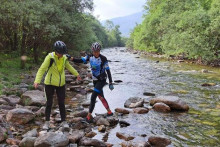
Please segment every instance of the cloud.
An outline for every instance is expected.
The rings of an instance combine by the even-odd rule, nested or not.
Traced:
[[[94,0],[94,11],[93,13],[95,17],[99,16],[99,17],[100,20],[104,20],[113,18],[118,17],[129,15],[134,13],[139,12],[144,10],[143,6],[144,6],[147,0]]]

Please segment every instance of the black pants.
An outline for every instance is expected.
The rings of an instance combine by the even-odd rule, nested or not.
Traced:
[[[94,90],[91,96],[91,100],[89,110],[90,113],[92,113],[94,109],[96,101],[97,96],[98,96],[106,109],[109,109],[109,106],[105,98],[104,99],[103,87],[105,86],[106,80],[96,80],[98,81],[93,81],[94,86]]]
[[[61,87],[54,86],[50,85],[45,85],[45,91],[47,100],[46,105],[45,113],[46,121],[49,121],[50,120],[50,116],[53,102],[53,97],[55,89],[56,91],[58,102],[61,118],[61,121],[65,121],[66,117],[65,102],[65,85]]]

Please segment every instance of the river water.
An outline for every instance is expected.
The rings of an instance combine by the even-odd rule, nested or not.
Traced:
[[[175,95],[188,104],[191,109],[187,112],[182,112],[160,113],[153,110],[146,114],[133,114],[133,113],[119,117],[120,120],[124,120],[130,123],[130,126],[122,128],[118,125],[106,133],[100,133],[95,129],[98,134],[93,138],[101,140],[105,137],[107,142],[117,146],[124,141],[116,137],[116,132],[119,132],[135,136],[134,142],[143,141],[147,141],[149,136],[156,135],[161,135],[172,140],[172,144],[168,146],[220,146],[220,85],[220,71],[218,68],[214,68],[184,63],[179,63],[170,61],[147,57],[143,55],[134,54],[127,52],[125,48],[112,48],[103,50],[102,54],[108,58],[113,80],[122,80],[122,82],[114,85],[115,89],[111,92],[106,85],[104,88],[104,93],[112,111],[116,108],[124,108],[124,104],[127,99],[131,97],[140,97],[149,100],[155,97],[149,96],[144,96],[143,93],[148,92],[155,93],[156,97],[162,95]],[[94,110],[93,115],[96,113],[105,113],[106,111],[101,102],[97,99],[98,101]],[[216,86],[206,87],[200,86],[205,83],[216,83]],[[211,71],[208,73],[201,73],[202,68]],[[87,99],[90,100],[91,94],[88,94]],[[145,106],[150,107],[147,103]]]

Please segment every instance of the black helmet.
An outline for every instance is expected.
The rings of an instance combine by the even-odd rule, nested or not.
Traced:
[[[92,44],[91,49],[93,51],[100,51],[101,49],[101,45],[97,42],[96,42]]]
[[[54,48],[55,52],[56,52],[60,54],[66,54],[67,52],[67,48],[65,43],[61,41],[56,41],[54,44]]]

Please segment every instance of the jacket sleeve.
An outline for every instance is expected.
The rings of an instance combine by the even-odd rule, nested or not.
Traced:
[[[65,66],[73,75],[78,76],[79,74],[76,69],[75,71],[75,67],[74,69],[70,64],[69,61],[66,61]]]
[[[89,60],[89,55],[86,56],[81,58],[82,59],[75,59],[74,57],[72,61],[76,63],[82,63],[87,64],[87,63]]]
[[[109,83],[112,83],[112,78],[111,74],[110,69],[107,58],[105,57],[103,61],[104,61],[104,67],[107,73],[109,81]]]
[[[37,74],[36,75],[34,83],[40,83],[44,74],[47,70],[49,66],[50,62],[50,57],[48,54],[44,60],[44,62],[43,62],[38,70]]]

